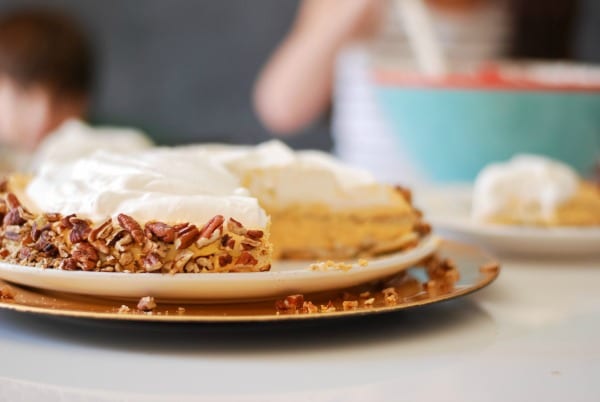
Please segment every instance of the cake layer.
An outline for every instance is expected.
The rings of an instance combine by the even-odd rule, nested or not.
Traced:
[[[501,224],[524,225],[549,226],[600,226],[600,189],[595,185],[588,183],[581,183],[576,193],[568,199],[557,206],[550,217],[542,214],[538,206],[534,205],[529,206],[526,213],[521,213],[517,214],[510,212],[510,206],[507,210],[488,217],[488,221]],[[515,205],[513,210],[523,210],[522,206]]]
[[[426,226],[420,225],[418,214],[395,214],[391,211],[362,209],[344,212],[335,212],[321,205],[304,205],[272,213],[271,237],[273,240],[275,257],[286,259],[341,259],[375,255],[393,251],[397,251],[414,246],[428,230],[422,231]]]
[[[336,259],[371,255],[400,250],[418,242],[422,227],[420,215],[413,207],[405,194],[390,186],[380,184],[368,172],[347,166],[328,154],[317,151],[301,151],[295,152],[279,141],[271,141],[254,147],[240,146],[206,145],[187,148],[189,153],[208,154],[237,176],[241,182],[260,203],[272,218],[271,235],[275,258],[294,259],[325,258]]]

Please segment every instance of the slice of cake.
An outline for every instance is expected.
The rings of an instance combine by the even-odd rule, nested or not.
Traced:
[[[254,147],[213,145],[145,150],[129,153],[100,151],[73,161],[44,160],[34,178],[23,180],[15,177],[0,190],[0,217],[4,220],[0,235],[0,258],[21,264],[70,270],[79,269],[114,272],[251,272],[269,270],[272,259],[342,259],[388,253],[413,247],[431,230],[421,219],[421,215],[411,204],[410,194],[405,190],[377,183],[370,174],[344,165],[325,153],[313,151],[295,152],[279,142],[273,141]]]
[[[303,151],[295,152],[279,141],[271,141],[255,147],[242,147],[215,145],[200,146],[194,149],[209,154],[234,173],[253,196],[257,197],[272,219],[271,238],[274,245],[274,254],[277,258],[292,259],[305,259],[324,258],[339,259],[360,256],[366,256],[401,250],[416,245],[421,237],[429,232],[429,227],[421,221],[421,215],[411,204],[410,195],[407,191],[378,183],[368,172],[345,165],[326,153],[315,151]]]
[[[160,149],[136,153],[135,157],[126,154],[99,152],[72,162],[46,161],[36,176],[29,180],[14,178],[0,188],[0,215],[3,224],[0,233],[0,257],[15,263],[68,270],[177,273],[184,272],[251,272],[269,270],[271,261],[271,246],[269,238],[269,218],[256,199],[240,186],[237,178],[211,160],[185,155],[176,150]]]
[[[528,155],[520,155],[505,163],[492,164],[482,170],[475,182],[472,213],[475,220],[503,224],[549,226],[589,226],[600,225],[600,188],[592,183],[584,182],[573,169],[563,163],[540,156]]]

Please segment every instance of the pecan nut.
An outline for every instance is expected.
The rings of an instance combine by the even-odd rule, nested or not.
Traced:
[[[203,257],[197,257],[195,260],[196,265],[203,271],[212,271],[214,268],[213,262],[209,258]]]
[[[11,241],[20,241],[22,237],[20,233],[21,232],[7,231],[4,234],[5,239],[7,239]]]
[[[66,216],[61,219],[60,220],[60,224],[63,228],[70,229],[74,226],[73,225],[71,221],[71,218],[75,218],[75,214],[71,214],[71,215]]]
[[[200,230],[202,239],[203,238],[210,238],[215,231],[221,227],[224,222],[224,217],[221,215],[217,215],[212,218],[212,219],[208,221],[206,225]]]
[[[20,208],[14,208],[9,211],[4,217],[3,222],[4,226],[13,225],[23,225],[27,221],[22,217],[21,213]]]
[[[19,251],[19,259],[22,260],[26,260],[32,255],[34,251],[29,247],[25,247],[24,245]]]
[[[88,237],[88,241],[91,243],[95,242],[98,239],[106,239],[112,232],[112,219],[107,219],[104,223],[90,231]]]
[[[226,248],[230,240],[233,240],[231,236],[227,234],[225,234],[221,237],[220,242],[221,246]]]
[[[249,238],[245,238],[241,243],[242,248],[247,251],[250,250],[254,249],[260,245],[261,244],[260,241],[254,240]]]
[[[262,230],[247,230],[246,232],[246,236],[251,239],[254,240],[259,240],[263,237],[264,233]]]
[[[201,235],[199,229],[194,225],[190,225],[180,230],[175,241],[175,246],[177,250],[188,248],[190,246],[199,239]]]
[[[132,237],[124,230],[120,230],[120,229],[115,231],[106,239],[108,247],[112,247],[116,245],[116,243],[126,236]]]
[[[83,270],[89,271],[94,269],[99,258],[98,254],[95,248],[88,243],[82,243],[77,243],[73,252],[72,257],[78,264]]]
[[[157,306],[157,305],[154,298],[150,296],[145,296],[140,299],[137,305],[137,309],[141,311],[148,312],[154,310]]]
[[[88,237],[91,231],[89,224],[85,221],[80,219],[75,218],[71,220],[73,226],[69,235],[69,239],[71,243],[76,244],[74,243],[79,243],[85,241]]]
[[[4,287],[0,287],[0,299],[7,300],[14,300],[16,296],[16,294],[14,290],[8,286],[2,286]]]
[[[144,269],[148,272],[153,272],[158,270],[162,268],[163,265],[158,254],[154,253],[150,253],[143,259],[143,263]]]
[[[222,255],[218,257],[219,265],[221,267],[225,266],[231,263],[233,259],[231,255],[225,254],[227,255]]]
[[[175,257],[173,268],[171,271],[174,272],[182,272],[185,265],[190,261],[193,256],[193,252],[189,250],[180,250]]]
[[[118,261],[119,263],[120,264],[125,267],[133,263],[134,261],[134,257],[132,253],[130,252],[125,252],[123,253],[122,253]]]
[[[43,231],[40,236],[34,245],[35,249],[49,257],[56,257],[59,253],[58,248],[53,244],[52,240],[53,240],[51,236],[49,231]]]
[[[277,311],[282,312],[295,312],[303,307],[304,303],[304,296],[301,294],[295,294],[293,295],[288,295],[285,299],[281,300],[277,300],[275,304]]]
[[[230,217],[227,223],[227,229],[231,232],[240,235],[245,235],[247,230],[244,227],[241,222],[238,221],[231,217]]]
[[[60,220],[61,219],[61,215],[58,213],[46,213],[45,216],[49,223],[50,222],[56,222]]]
[[[32,226],[30,235],[33,241],[37,241],[43,232],[50,230],[51,226],[49,223],[45,223],[42,221],[35,221]]]
[[[145,224],[145,229],[150,232],[151,235],[155,236],[160,240],[166,243],[171,243],[175,241],[176,236],[176,232],[174,228],[167,224],[160,222],[153,222]]]
[[[94,247],[94,248],[102,253],[107,255],[110,254],[110,250],[109,248],[104,241],[105,240],[100,239],[89,243]]]
[[[131,248],[133,242],[133,238],[132,237],[129,233],[125,232],[123,236],[119,240],[114,243],[116,250],[120,252],[124,252],[130,248]]]
[[[78,268],[77,262],[75,259],[71,258],[67,258],[62,261],[60,267],[59,265],[59,269],[69,271],[73,271],[78,270],[79,266]]]
[[[243,251],[240,255],[235,261],[235,265],[248,265],[253,266],[257,264],[258,262],[249,252],[245,251]]]
[[[121,227],[129,232],[135,241],[139,244],[143,244],[145,237],[144,233],[140,225],[136,220],[129,216],[124,214],[118,214],[118,221]]]
[[[9,208],[9,209],[13,209],[17,208],[21,205],[17,197],[12,193],[7,193],[6,197],[6,201]]]

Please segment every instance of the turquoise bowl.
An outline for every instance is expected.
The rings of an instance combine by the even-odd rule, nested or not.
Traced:
[[[565,81],[549,82],[528,77],[516,79],[504,77],[495,70],[474,76],[455,76],[434,80],[392,72],[379,71],[376,75],[377,98],[396,135],[400,137],[411,158],[428,177],[437,182],[471,181],[486,164],[507,159],[519,153],[539,154],[560,160],[574,167],[584,176],[589,175],[600,157],[600,82],[586,83]]]

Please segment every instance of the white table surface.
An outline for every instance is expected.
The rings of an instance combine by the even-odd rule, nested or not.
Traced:
[[[456,301],[388,315],[308,326],[270,326],[206,328],[200,325],[189,326],[110,324],[48,318],[5,311],[0,312],[0,401],[175,401],[200,400],[233,401],[539,401],[600,401],[600,258],[586,261],[529,261],[505,260],[500,278],[488,288],[476,294]]]

